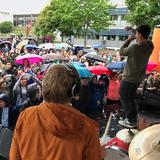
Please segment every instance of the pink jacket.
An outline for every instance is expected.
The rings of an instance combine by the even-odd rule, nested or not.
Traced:
[[[118,81],[120,80],[114,81],[110,79],[107,93],[107,98],[111,100],[119,100],[120,98],[119,90],[120,88],[120,81]]]

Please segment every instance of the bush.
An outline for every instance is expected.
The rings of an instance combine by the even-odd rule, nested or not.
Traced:
[[[13,30],[13,26],[12,22],[8,21],[7,21],[0,23],[0,32],[3,33],[8,33],[12,31]]]

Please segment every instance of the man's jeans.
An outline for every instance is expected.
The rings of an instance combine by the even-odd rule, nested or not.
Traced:
[[[124,110],[125,115],[128,120],[128,121],[132,123],[137,121],[137,105],[135,101],[136,91],[139,85],[139,83],[131,83],[124,80],[121,81],[120,92],[120,98],[123,110]]]

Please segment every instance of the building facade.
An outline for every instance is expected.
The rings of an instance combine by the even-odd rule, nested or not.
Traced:
[[[29,23],[27,22],[32,22],[33,25],[34,23],[39,15],[40,14],[16,14],[13,16],[13,20],[14,26],[25,26]]]
[[[127,6],[125,4],[125,0],[109,0],[110,3],[117,6],[115,7],[117,8],[109,10],[109,13],[111,17],[111,24],[108,29],[109,30],[102,31],[100,32],[101,40],[104,46],[107,47],[119,48],[124,42],[127,39],[128,35],[132,34],[130,31],[126,31],[125,28],[126,26],[130,26],[129,25],[125,19],[125,17],[129,12]]]

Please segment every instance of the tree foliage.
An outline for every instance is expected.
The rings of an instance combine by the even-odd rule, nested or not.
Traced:
[[[126,3],[130,12],[131,13],[127,16],[127,20],[133,25],[147,24],[151,26],[153,29],[156,25],[160,24],[160,1],[158,0],[126,0]]]
[[[4,21],[6,22],[1,22],[0,25],[0,32],[3,33],[8,33],[12,31],[13,30],[13,26],[12,22],[8,21]]]
[[[51,0],[51,3],[41,12],[36,24],[35,25],[35,31],[37,35],[40,35],[53,34],[54,31],[57,30],[61,31],[62,35],[71,35],[76,34],[81,32],[83,32],[85,36],[87,32],[92,29],[98,31],[101,29],[105,29],[109,24],[109,15],[107,11],[108,9],[113,8],[112,6],[108,4],[103,0]]]

